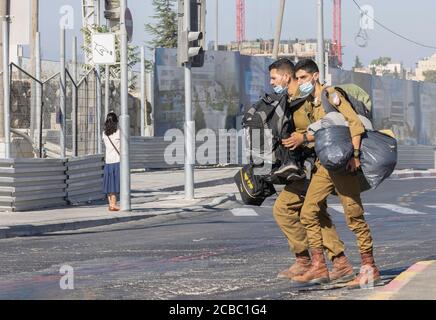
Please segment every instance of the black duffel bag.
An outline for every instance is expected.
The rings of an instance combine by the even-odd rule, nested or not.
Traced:
[[[246,205],[261,206],[265,199],[270,196],[276,193],[276,191],[273,184],[266,181],[263,175],[254,175],[255,165],[249,164],[241,168],[234,177],[235,182],[241,195],[242,200]]]
[[[354,147],[353,146],[349,127],[345,126],[332,126],[330,127],[321,129],[316,131],[315,136],[315,152],[321,163],[327,170],[337,173],[346,173],[346,167],[349,161],[353,156]]]
[[[361,160],[361,169],[366,180],[372,189],[377,188],[380,184],[382,182],[391,175],[395,168],[397,163],[397,143],[396,139],[388,135],[378,131],[369,131],[362,135],[360,162]]]

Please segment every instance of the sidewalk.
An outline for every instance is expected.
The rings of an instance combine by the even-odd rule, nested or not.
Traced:
[[[422,261],[415,264],[398,276],[387,285],[378,289],[366,298],[369,300],[436,300],[436,260],[430,261]]]
[[[132,212],[109,212],[105,200],[88,205],[74,206],[46,209],[36,211],[7,213],[0,213],[0,239],[24,236],[30,236],[53,232],[82,229],[118,223],[145,219],[161,215],[212,209],[228,201],[235,199],[236,187],[233,182],[233,177],[239,168],[215,168],[211,169],[195,169],[195,200],[185,200],[184,195],[184,170],[173,170],[133,173],[131,177],[132,189],[131,193]]]

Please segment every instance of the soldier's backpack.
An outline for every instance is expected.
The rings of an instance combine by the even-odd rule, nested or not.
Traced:
[[[357,85],[350,83],[352,84],[345,84],[334,86],[335,90],[339,92],[350,104],[356,113],[372,121],[372,104],[370,96],[367,92]],[[327,114],[328,113],[333,111],[337,111],[335,107],[331,103],[329,99],[328,90],[324,89],[321,96],[323,106]]]
[[[246,137],[248,146],[250,153],[250,159],[253,164],[261,164],[265,162],[274,163],[278,160],[275,152],[281,141],[285,137],[286,133],[291,133],[293,130],[292,112],[294,108],[304,102],[304,98],[294,100],[287,106],[288,93],[278,95],[274,94],[266,94],[246,112],[242,120],[242,125],[246,132]]]
[[[261,206],[265,199],[270,196],[276,193],[276,191],[273,184],[268,182],[264,178],[264,176],[255,174],[256,165],[252,164],[248,164],[239,170],[234,177],[234,179],[240,193],[242,200],[246,205]]]

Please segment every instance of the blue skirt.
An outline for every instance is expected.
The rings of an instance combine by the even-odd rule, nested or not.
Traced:
[[[104,171],[103,187],[103,191],[105,194],[116,193],[120,193],[120,163],[114,163],[112,164],[105,164]]]

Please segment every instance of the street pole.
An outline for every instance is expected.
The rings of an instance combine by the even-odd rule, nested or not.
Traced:
[[[318,29],[317,36],[317,62],[320,72],[320,77],[319,79],[321,83],[324,83],[325,79],[325,72],[324,41],[324,34],[323,11],[323,0],[317,0],[317,16],[318,26],[317,31]]]
[[[215,32],[215,45],[214,47],[215,51],[218,51],[218,47],[219,33],[219,0],[215,0],[216,2],[216,18],[215,23],[216,21]]]
[[[139,135],[144,136],[145,134],[145,115],[146,99],[145,78],[145,49],[143,45],[141,48],[141,86],[140,84],[141,90],[141,134]]]
[[[127,0],[121,0],[120,11],[121,9],[120,18],[121,58],[121,112],[120,121],[121,143],[120,183],[120,202],[122,211],[131,211],[130,186],[131,188],[130,179],[129,146],[130,141],[130,118],[128,112],[128,44],[125,14],[127,7]]]
[[[42,87],[41,83],[37,83],[36,84],[36,100],[35,121],[37,129],[38,148],[39,152],[39,157],[42,158]],[[40,82],[41,82],[41,68],[40,33],[37,31],[35,39],[35,78]]]
[[[101,90],[101,77],[100,66],[96,64],[96,131],[97,149],[97,153],[100,154],[102,153],[102,148],[101,127],[101,111],[102,107]],[[94,10],[95,20],[97,26],[101,26],[100,11],[100,0],[95,0]]]
[[[65,50],[66,46],[65,45],[65,28],[63,27],[61,28],[60,47],[60,106],[60,155],[61,159],[66,158],[66,71]]]
[[[279,13],[277,17],[275,35],[273,53],[272,59],[276,60],[278,59],[280,43],[282,29],[283,19],[285,7],[286,0],[281,0],[280,6]]]
[[[109,107],[110,83],[110,67],[109,65],[105,65],[105,93],[104,112],[104,119],[106,119],[106,117],[109,112]]]
[[[10,15],[10,0],[0,0],[0,56],[1,54],[0,61],[0,71],[3,71],[4,67],[3,66],[3,59],[4,61],[3,52],[4,52],[3,47],[3,37],[2,39],[3,31],[3,24],[2,19]],[[3,103],[0,103],[0,143],[4,143],[5,128],[4,125],[5,121],[4,116],[5,116],[4,93],[4,86],[0,91],[0,101]]]
[[[36,35],[39,30],[39,0],[31,0],[31,11],[30,34],[30,52],[32,53],[30,56],[30,74],[35,77],[36,73],[37,63],[35,54],[37,45],[37,37]],[[31,105],[30,114],[31,112],[30,121],[30,134],[34,143],[39,138],[35,137],[35,131],[38,130],[36,124],[39,122],[37,112],[38,105],[37,88],[35,88],[39,85],[32,81],[31,84]]]
[[[188,200],[194,200],[194,155],[195,123],[192,119],[192,76],[191,63],[187,62],[184,67],[185,71],[185,198]],[[185,1],[184,11],[184,28],[189,33],[190,29],[190,25],[191,1]]]
[[[72,87],[72,152],[74,157],[78,156],[77,132],[78,107],[77,103],[78,103],[77,85],[78,79],[77,55],[77,37],[73,38],[72,62],[72,76],[74,81],[74,85]]]
[[[3,90],[4,106],[4,124],[5,146],[5,158],[8,159],[11,157],[11,153],[10,122],[10,77],[9,54],[9,20],[9,16],[4,16],[2,25],[3,31],[3,84],[4,92]]]

